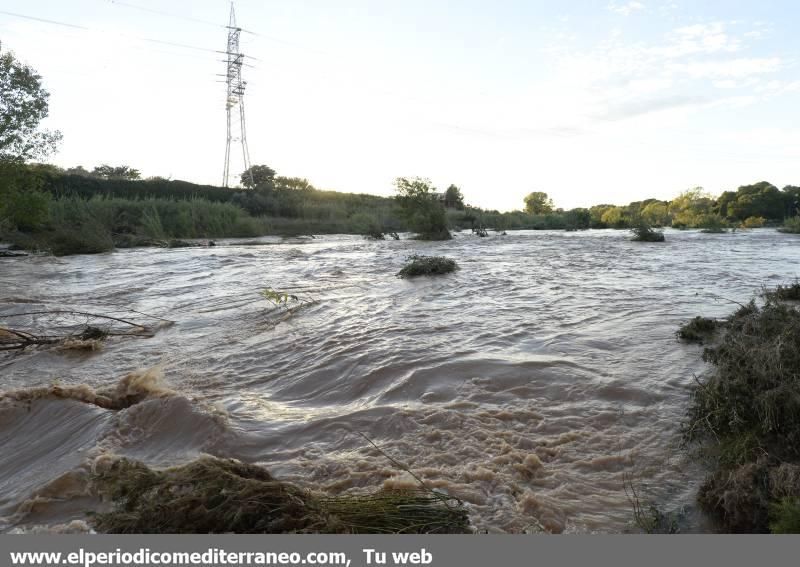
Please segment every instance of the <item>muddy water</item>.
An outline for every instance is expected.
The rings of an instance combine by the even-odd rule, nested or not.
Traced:
[[[680,451],[678,429],[694,374],[703,371],[698,348],[678,343],[673,336],[679,322],[697,314],[721,317],[732,307],[717,296],[743,302],[762,286],[789,281],[799,274],[800,240],[767,229],[723,235],[668,231],[666,244],[630,243],[622,231],[520,232],[480,239],[464,234],[445,244],[404,241],[370,242],[347,236],[292,240],[264,239],[264,246],[242,246],[231,240],[215,248],[163,250],[141,249],[96,256],[0,260],[0,315],[61,307],[108,313],[127,308],[176,320],[149,339],[111,339],[101,352],[80,355],[43,350],[0,356],[0,390],[15,394],[0,401],[0,531],[69,524],[100,505],[87,482],[88,472],[106,460],[126,455],[159,467],[185,462],[205,453],[266,465],[276,476],[333,493],[407,484],[413,480],[367,443],[362,433],[435,487],[464,499],[476,528],[489,531],[626,531],[631,523],[631,509],[622,478],[632,478],[641,495],[667,509],[688,509],[686,529],[703,529],[690,509],[702,471]],[[409,253],[444,254],[457,260],[462,270],[449,276],[406,281],[393,277]],[[145,400],[118,411],[85,402],[138,369],[125,386],[146,394]],[[257,295],[267,286],[316,301],[287,317]],[[56,382],[63,391],[57,398],[45,389]]]

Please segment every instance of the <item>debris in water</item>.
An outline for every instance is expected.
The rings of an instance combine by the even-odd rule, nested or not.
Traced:
[[[470,533],[468,515],[460,504],[447,504],[446,497],[423,490],[383,490],[367,495],[349,495],[330,498],[320,497],[294,485],[276,480],[266,469],[234,460],[205,456],[185,465],[162,470],[154,470],[141,463],[121,458],[93,475],[95,490],[114,501],[114,507],[110,512],[95,514],[91,520],[98,531],[109,533],[438,533]]]

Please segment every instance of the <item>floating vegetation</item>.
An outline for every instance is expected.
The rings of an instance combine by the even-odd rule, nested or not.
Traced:
[[[144,321],[135,321],[105,314],[101,314],[69,310],[44,310],[7,314],[0,317],[0,323],[5,319],[20,323],[6,325],[0,324],[0,351],[23,350],[30,347],[41,346],[53,346],[62,351],[95,351],[101,348],[104,341],[110,337],[132,337],[149,338],[153,336],[158,328],[173,324],[173,322],[165,319],[128,310],[124,313],[134,313],[143,317]]]
[[[290,318],[299,310],[318,303],[318,300],[310,297],[304,298],[297,295],[267,287],[260,292],[260,295],[270,303],[277,309],[278,316],[274,310],[269,311],[269,326],[273,327]]]
[[[800,309],[784,300],[797,298],[800,286],[795,284],[762,293],[760,305],[753,301],[741,307],[724,321],[724,330],[713,344],[704,350],[703,359],[713,365],[713,370],[693,391],[688,420],[683,433],[687,440],[701,443],[703,453],[712,460],[714,470],[700,489],[698,500],[704,510],[719,521],[722,530],[730,532],[766,532],[772,529],[779,530],[798,529],[796,499],[800,497]]]
[[[710,338],[716,331],[721,324],[717,320],[704,317],[697,316],[681,326],[676,333],[677,337],[685,341],[702,343]]]
[[[115,506],[111,511],[94,515],[92,521],[98,531],[109,533],[441,533],[470,533],[468,515],[459,501],[425,490],[382,490],[373,494],[322,498],[291,484],[278,481],[263,468],[233,460],[203,457],[188,464],[159,471],[135,461],[119,459],[94,475],[93,482],[97,491],[111,498]]]
[[[440,275],[450,273],[458,269],[458,265],[454,260],[441,256],[434,256],[412,255],[407,260],[406,264],[397,275],[402,278],[413,277],[427,275]]]
[[[266,288],[260,293],[263,297],[275,305],[285,307],[291,303],[298,303],[301,301],[297,295],[289,294],[285,292],[278,291],[271,288]]]

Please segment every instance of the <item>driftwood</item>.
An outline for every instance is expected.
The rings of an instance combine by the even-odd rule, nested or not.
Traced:
[[[156,328],[171,325],[171,321],[131,310],[127,311],[144,317],[145,321],[136,321],[111,315],[60,309],[7,314],[0,316],[0,351],[24,350],[29,347],[51,345],[69,349],[96,350],[104,339],[114,336],[149,338],[155,335]],[[3,322],[5,320],[23,320],[17,325]]]

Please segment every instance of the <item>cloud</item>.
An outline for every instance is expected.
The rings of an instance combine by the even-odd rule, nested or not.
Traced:
[[[612,3],[607,6],[607,9],[615,13],[626,17],[630,15],[635,12],[643,10],[645,6],[641,3],[637,1],[633,0],[628,2],[624,4],[620,4]]]
[[[618,104],[613,104],[601,115],[597,117],[604,120],[621,120],[652,113],[681,108],[707,105],[710,101],[706,96],[692,95],[680,95],[675,95],[649,99],[628,101]]]
[[[740,58],[725,60],[692,61],[672,64],[669,68],[675,72],[684,74],[697,79],[742,79],[759,75],[772,74],[780,70],[782,63],[780,58],[775,57],[767,58]]]

